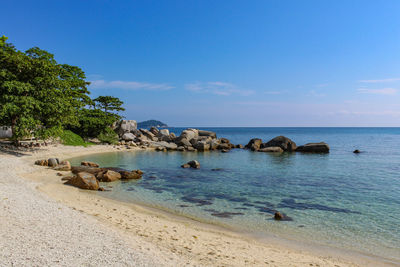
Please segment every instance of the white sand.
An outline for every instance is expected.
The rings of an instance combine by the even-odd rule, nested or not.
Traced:
[[[55,171],[46,167],[34,166],[33,162],[37,159],[52,157],[66,158],[85,154],[115,150],[109,146],[99,146],[84,148],[58,146],[45,149],[19,157],[0,153],[0,266],[379,266],[385,264],[371,258],[351,258],[334,255],[322,255],[314,251],[305,251],[274,244],[265,244],[232,232],[226,231],[136,205],[119,202],[103,198],[94,192],[86,191],[63,185],[60,178]]]

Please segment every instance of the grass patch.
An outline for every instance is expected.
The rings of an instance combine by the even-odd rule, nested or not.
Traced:
[[[64,130],[60,135],[61,143],[65,145],[72,146],[82,146],[86,147],[92,145],[93,145],[93,143],[87,142],[84,141],[82,137],[69,130]]]

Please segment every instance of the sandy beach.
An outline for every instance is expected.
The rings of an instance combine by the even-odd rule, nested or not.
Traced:
[[[371,257],[358,257],[330,252],[326,249],[322,251],[298,247],[297,248],[278,243],[265,243],[237,233],[135,204],[125,203],[101,197],[101,193],[87,191],[64,185],[56,171],[50,168],[33,165],[35,160],[53,157],[64,159],[87,154],[107,152],[117,150],[111,146],[73,147],[58,145],[39,149],[33,152],[22,152],[18,154],[0,152],[0,256],[0,266],[379,266],[392,265]]]

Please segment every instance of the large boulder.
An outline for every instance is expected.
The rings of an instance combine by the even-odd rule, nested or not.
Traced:
[[[162,141],[171,142],[173,139],[171,137],[168,129],[162,129],[158,132],[157,136],[160,141]]]
[[[288,138],[284,136],[278,136],[263,144],[259,147],[261,148],[274,147],[278,147],[282,148],[283,151],[293,152],[295,151],[297,147],[295,142]]]
[[[78,172],[76,176],[68,180],[65,184],[71,185],[82,189],[91,190],[98,190],[99,188],[99,184],[96,178],[93,174],[85,172]]]
[[[232,144],[228,143],[220,143],[217,147],[218,150],[230,150],[232,148]]]
[[[197,129],[193,129],[189,128],[190,129],[187,129],[183,131],[182,132],[180,136],[187,139],[189,141],[193,139],[193,138],[197,138],[199,135],[198,131]]]
[[[205,136],[210,137],[214,139],[216,138],[216,134],[215,132],[202,130],[198,130],[198,135],[201,136]]]
[[[71,171],[71,165],[69,161],[61,161],[59,165],[54,168],[55,170],[60,171]]]
[[[102,182],[111,182],[116,181],[121,179],[121,174],[115,171],[109,170],[107,170],[103,172],[99,172],[96,176],[97,179]]]
[[[134,134],[129,132],[130,133],[124,133],[121,138],[125,141],[132,141],[136,139],[136,136]]]
[[[116,129],[119,135],[121,136],[125,133],[130,132],[137,129],[137,122],[134,120],[122,120],[117,124]]]
[[[150,129],[150,132],[156,136],[158,135],[159,131],[156,127],[152,126]]]
[[[148,143],[151,145],[149,146],[154,148],[163,147],[169,150],[176,150],[178,146],[177,144],[173,143],[169,143],[164,141],[158,142],[151,141]]]
[[[252,139],[251,139],[245,147],[245,148],[250,149],[253,151],[258,151],[256,150],[260,149],[261,143],[262,145],[262,140],[258,138],[254,138]]]
[[[206,142],[208,141],[205,140],[204,141],[200,141],[196,143],[193,147],[197,149],[199,151],[206,151],[210,150],[210,144]]]
[[[197,160],[194,160],[190,161],[185,164],[181,165],[182,168],[193,168],[198,169],[200,168],[200,164]]]
[[[141,170],[134,170],[132,171],[122,171],[118,172],[121,174],[121,179],[140,179],[142,177],[143,173]]]
[[[51,167],[56,167],[58,165],[59,161],[57,158],[49,158],[48,161],[48,166]]]
[[[97,167],[99,167],[99,164],[93,162],[87,161],[82,161],[81,164],[81,166]]]
[[[217,149],[221,142],[219,142],[221,141],[217,139],[213,139],[210,143],[210,150],[213,150]]]
[[[261,148],[258,150],[256,151],[261,152],[274,152],[279,153],[283,152],[283,149],[280,147],[264,147],[266,148]]]
[[[35,165],[44,166],[48,166],[48,160],[36,160],[35,163]]]
[[[330,148],[328,144],[324,142],[319,142],[321,143],[309,143],[302,146],[297,147],[296,151],[299,152],[318,153],[329,153]]]
[[[104,170],[105,169],[95,167],[85,166],[72,166],[71,169],[72,173],[76,174],[80,172],[85,172],[90,173],[95,175],[100,172]]]
[[[189,140],[181,136],[179,137],[175,140],[175,144],[179,145],[177,146],[182,146],[186,148],[188,147],[192,147],[192,145],[189,141]]]
[[[155,135],[148,130],[146,129],[140,129],[140,132],[146,137],[150,140],[155,141],[157,141],[158,140]]]

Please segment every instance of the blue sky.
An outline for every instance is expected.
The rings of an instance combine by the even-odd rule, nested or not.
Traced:
[[[159,119],[173,126],[400,126],[400,1],[352,1],[271,1],[190,1],[101,1],[17,1],[5,1],[1,4],[0,35],[5,35],[22,51],[35,45],[54,53],[58,62],[81,66],[92,83],[90,87],[93,96],[104,95],[119,96],[125,103],[125,118],[138,120]]]

